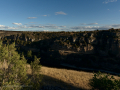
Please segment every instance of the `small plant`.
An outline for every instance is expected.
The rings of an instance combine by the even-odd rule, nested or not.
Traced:
[[[119,90],[120,89],[120,80],[114,80],[115,78],[112,76],[110,78],[108,78],[110,76],[110,74],[105,75],[99,71],[97,74],[94,74],[94,77],[88,81],[90,81],[89,84],[92,87],[92,90],[98,89],[98,90]],[[102,75],[104,76],[102,77]],[[113,79],[113,80],[112,79]],[[113,80],[114,80],[114,81]]]
[[[32,59],[32,51],[31,50],[27,52],[27,57],[31,57]]]
[[[23,45],[24,43],[23,39],[22,41],[21,39],[20,44]]]
[[[63,46],[64,44],[64,42],[63,41],[59,41],[59,44]]]
[[[68,40],[66,41],[67,45],[70,41]]]

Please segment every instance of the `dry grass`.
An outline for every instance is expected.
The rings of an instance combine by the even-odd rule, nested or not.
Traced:
[[[42,73],[43,77],[42,84],[45,85],[49,85],[58,86],[62,87],[67,90],[85,90],[87,89],[88,90],[92,88],[88,85],[90,78],[91,80],[94,74],[89,72],[80,71],[70,70],[64,69],[52,68],[44,66],[42,66],[40,72],[41,75]],[[30,66],[28,63],[27,66],[29,68],[27,72],[27,73],[31,75],[31,71]],[[120,79],[120,77],[115,76],[114,75],[115,79]]]
[[[47,79],[44,79],[43,82],[44,83],[48,85],[60,86],[66,89],[67,90],[76,90],[85,89],[83,90],[87,89],[87,90],[91,89],[91,88],[88,83],[89,83],[89,80],[93,78],[94,74],[89,72],[80,71],[70,70],[64,69],[52,68],[44,66],[41,67],[41,72],[39,72],[45,76],[43,77],[47,77]],[[114,75],[115,79],[120,79],[120,77],[115,76]],[[28,73],[31,73],[31,71],[29,68]],[[69,87],[72,89],[67,89]],[[30,67],[29,64],[28,66]]]

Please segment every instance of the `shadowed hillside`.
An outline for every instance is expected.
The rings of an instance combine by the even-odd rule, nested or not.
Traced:
[[[3,43],[10,43],[15,42],[17,50],[20,54],[24,53],[24,55],[28,61],[27,62],[29,63],[34,60],[34,55],[41,58],[41,61],[40,61],[42,65],[53,67],[63,67],[62,64],[65,64],[74,65],[78,67],[85,68],[94,68],[99,70],[100,69],[109,71],[113,71],[119,73],[120,68],[119,66],[120,62],[119,57],[119,40],[120,30],[118,29],[111,29],[109,30],[92,31],[78,32],[25,32],[1,31],[1,40],[3,40]],[[32,52],[32,56],[30,57],[27,56],[27,52],[31,50]],[[8,35],[4,33],[9,33],[9,35]]]

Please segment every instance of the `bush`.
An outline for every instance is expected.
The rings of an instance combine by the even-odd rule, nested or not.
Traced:
[[[68,40],[66,40],[66,42],[68,45],[70,41]]]
[[[21,45],[24,45],[24,41],[22,39],[20,42]]]
[[[64,43],[63,41],[59,41],[59,45],[62,45],[63,47]]]
[[[32,58],[32,51],[31,50],[27,52],[27,57],[28,57]]]
[[[27,69],[26,64],[27,66],[27,60],[25,59],[23,53],[21,56],[14,50],[16,50],[15,45],[15,41],[14,43],[10,45],[8,44],[7,46],[2,44],[2,41],[0,41],[0,61],[2,68],[0,68],[0,84],[1,90],[22,90],[20,89],[25,90],[38,90],[40,86],[39,84],[40,84],[42,78],[40,77],[38,73],[36,75],[36,71],[40,70],[40,68],[38,64],[39,64],[38,60],[40,60],[36,57],[35,56],[35,60],[32,64],[31,62],[32,76],[29,78],[28,79],[27,73]],[[5,65],[4,67],[5,64],[4,63],[6,62],[8,66],[8,69]],[[35,82],[36,82],[38,83],[34,83],[32,80],[34,77]],[[24,87],[21,86],[25,85],[24,86]]]
[[[112,75],[111,78],[109,78],[107,77],[111,75],[109,74],[105,75],[100,72],[100,70],[96,75],[95,73],[93,79],[90,79],[89,85],[91,86],[93,90],[97,89],[102,90],[119,90],[120,88],[120,80],[114,80],[114,78]],[[103,75],[103,78],[102,76]],[[99,77],[99,78],[98,79],[98,77]],[[113,79],[113,80],[112,81],[112,79]]]

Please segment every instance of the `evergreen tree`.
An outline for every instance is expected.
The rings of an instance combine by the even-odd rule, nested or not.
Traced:
[[[40,85],[41,79],[39,79],[43,77],[42,74],[40,78],[39,73],[39,72],[42,65],[39,66],[40,60],[39,62],[40,58],[38,58],[35,56],[34,55],[34,60],[35,61],[31,62],[30,66],[31,65],[32,72],[33,80],[38,82],[36,84],[32,83],[33,87],[37,87],[34,89],[38,89],[40,87],[39,83]],[[34,84],[34,85],[33,86],[33,84]]]
[[[1,90],[10,90],[10,87],[13,90],[28,90],[30,89],[35,90],[39,90],[37,89],[41,86],[39,84],[41,80],[41,76],[40,78],[39,75],[38,71],[36,75],[35,72],[39,70],[40,69],[38,65],[38,60],[36,56],[35,58],[35,60],[32,64],[31,62],[32,67],[31,65],[32,70],[35,70],[33,71],[32,72],[32,77],[30,78],[28,78],[27,74],[27,70],[26,66],[27,64],[27,60],[25,59],[23,54],[20,56],[17,51],[14,50],[16,50],[15,45],[15,41],[14,43],[10,45],[8,44],[7,46],[2,44],[2,41],[0,41],[0,61],[2,64],[2,68],[0,68],[0,84]],[[34,76],[34,81],[35,79],[37,83],[38,82],[37,84],[32,82],[33,81],[31,81]],[[26,87],[21,87],[21,85],[25,85]],[[8,69],[5,65],[6,62],[8,67]],[[27,87],[28,86],[29,86],[32,85],[32,87]],[[10,85],[12,86],[7,86]],[[4,87],[5,86],[7,87]]]

